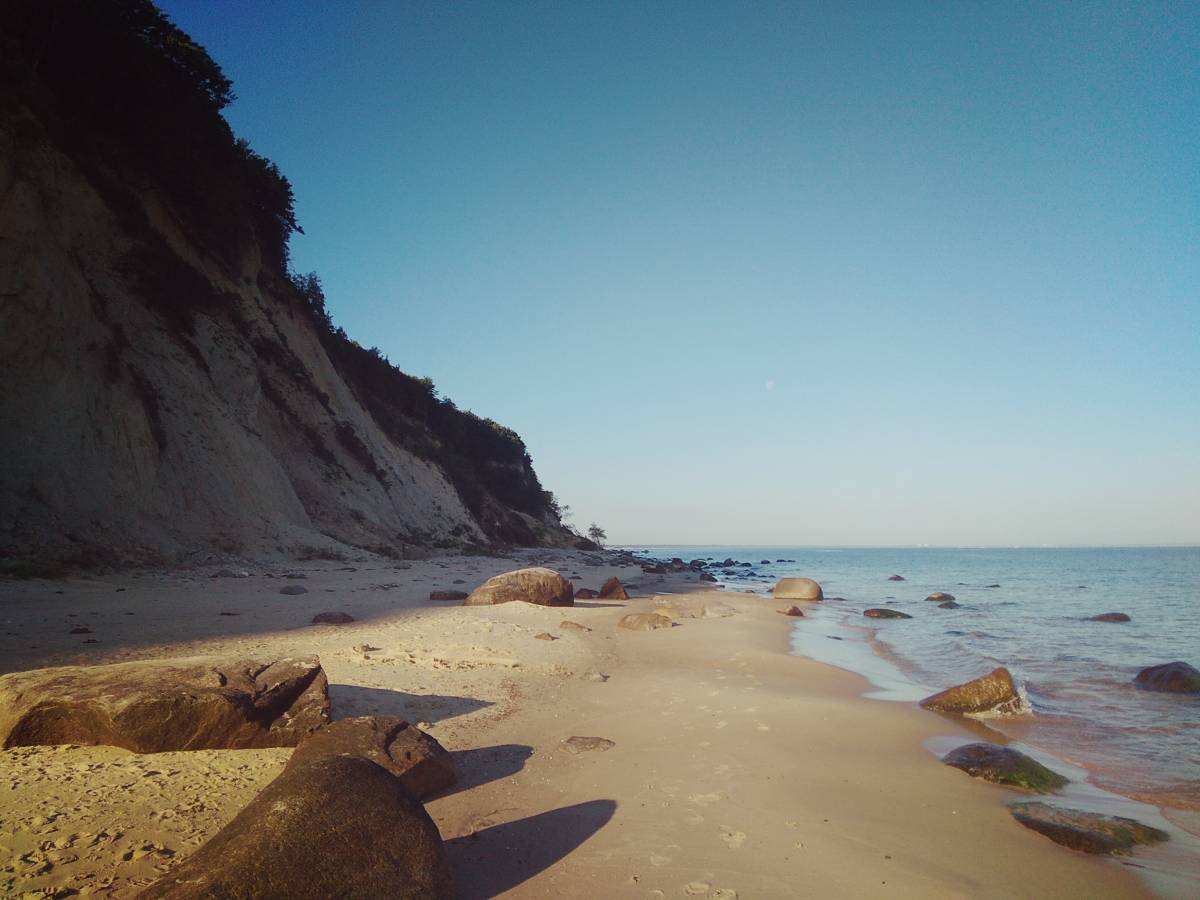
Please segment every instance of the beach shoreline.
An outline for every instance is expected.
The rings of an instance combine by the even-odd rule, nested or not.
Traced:
[[[507,558],[473,557],[254,565],[248,577],[211,577],[220,567],[54,581],[4,582],[2,663],[6,672],[49,665],[199,654],[271,657],[317,652],[330,678],[333,715],[397,714],[423,727],[453,753],[464,776],[460,785],[426,803],[447,844],[459,896],[1003,896],[1045,894],[1100,897],[1150,895],[1127,866],[1065,850],[1014,822],[1004,806],[1016,795],[939,764],[924,746],[935,735],[974,736],[968,729],[909,706],[865,699],[865,678],[790,653],[791,623],[770,600],[731,591],[702,590],[695,573],[648,575],[608,554],[527,549]],[[8,892],[69,890],[126,897],[193,852],[280,771],[290,751],[209,751],[141,756],[107,748],[24,748],[0,754],[0,775],[11,788],[0,837],[11,867],[2,875]],[[512,604],[471,608],[429,601],[430,590],[473,587],[497,571],[544,563],[594,589],[612,574],[637,587],[630,602],[581,601],[571,609]],[[641,633],[615,627],[622,614],[654,610],[665,601],[676,607],[676,627]],[[559,748],[569,736],[605,738],[612,747],[574,754]],[[346,626],[310,626],[313,614],[344,610],[357,620]],[[286,585],[304,585],[303,596],[279,595]],[[567,619],[590,631],[560,628]]]

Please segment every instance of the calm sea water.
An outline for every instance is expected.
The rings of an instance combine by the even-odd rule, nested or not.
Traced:
[[[1024,686],[1033,704],[1034,715],[987,722],[1012,737],[1086,769],[1096,785],[1164,807],[1200,811],[1200,697],[1146,692],[1133,687],[1133,677],[1144,666],[1181,659],[1200,667],[1200,548],[1058,549],[822,549],[783,547],[660,547],[635,547],[657,557],[734,559],[754,564],[733,576],[719,576],[729,587],[766,593],[779,577],[798,575],[818,579],[830,601],[816,606],[797,626],[794,645],[799,653],[857,669],[878,683],[887,683],[895,699],[912,699],[982,675],[999,665],[1007,666]],[[865,607],[885,605],[910,614],[909,620],[870,620],[861,616]],[[923,599],[935,590],[954,594],[962,608],[945,611]],[[1091,622],[1088,617],[1107,612],[1127,612],[1133,621],[1122,624]],[[835,636],[873,648],[873,656],[833,642]],[[886,580],[892,573],[906,578],[900,583]]]

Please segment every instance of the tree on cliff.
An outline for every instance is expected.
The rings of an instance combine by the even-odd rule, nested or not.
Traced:
[[[588,537],[599,546],[602,546],[607,537],[606,531],[594,522],[589,526],[588,533]]]

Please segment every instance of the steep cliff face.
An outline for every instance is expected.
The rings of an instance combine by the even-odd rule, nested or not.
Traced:
[[[113,13],[157,14],[148,3],[61,4],[57,18],[28,15],[7,31],[0,111],[0,520],[0,558],[84,563],[176,559],[194,551],[332,553],[347,545],[397,552],[405,545],[449,545],[501,540],[523,543],[570,542],[515,435],[437,400],[430,385],[406,377],[338,332],[286,270],[286,236],[250,191],[197,166],[175,173],[162,133],[149,143],[122,121],[88,121],[105,114],[71,71],[98,21],[142,54],[131,68],[158,66],[162,50]],[[143,127],[183,133],[200,123],[235,164],[271,165],[233,142],[215,106],[184,97],[169,122],[143,121]],[[189,135],[179,153],[208,163],[204,146]],[[145,106],[162,103],[160,83],[155,96],[120,99]],[[263,184],[288,186],[271,167]],[[101,61],[89,77],[108,78]],[[495,454],[479,443],[495,439]]]

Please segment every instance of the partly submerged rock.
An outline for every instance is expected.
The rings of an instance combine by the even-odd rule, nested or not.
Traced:
[[[714,583],[719,580],[713,575],[707,572],[702,572],[700,575],[700,580],[704,582]]]
[[[882,608],[871,608],[864,610],[863,615],[870,618],[893,619],[911,619],[912,616],[897,610]]]
[[[902,575],[894,574],[889,576],[887,580],[895,582],[901,582],[906,580]]]
[[[356,756],[332,756],[290,766],[197,852],[138,895],[143,900],[192,900],[243,897],[318,900],[322,898],[435,898],[449,900],[453,895],[451,875],[441,835],[424,808],[397,779],[378,764]]]
[[[5,748],[44,744],[112,745],[141,753],[201,749],[232,749],[293,746],[328,721],[330,708],[327,678],[316,656],[277,659],[269,662],[210,657],[146,660],[98,666],[67,666],[0,675],[0,742]]]
[[[1067,847],[1093,854],[1126,854],[1136,846],[1157,843],[1170,839],[1167,833],[1131,819],[1053,806],[1037,800],[1010,805],[1011,814],[1022,824]]]
[[[1012,715],[1026,711],[1026,704],[1017,690],[1010,673],[1005,667],[999,667],[987,675],[937,693],[919,701],[921,707],[938,711],[969,714],[991,713],[997,715]]]
[[[490,605],[519,601],[545,606],[572,606],[574,598],[573,587],[569,580],[553,570],[542,567],[531,567],[503,573],[492,577],[468,596],[464,602],[465,606]]]
[[[306,594],[308,593],[308,589],[300,585],[288,585],[280,589],[279,593],[285,595],[296,596]]]
[[[1143,689],[1160,692],[1177,693],[1200,693],[1200,671],[1182,660],[1146,668],[1140,671],[1135,678],[1135,683]]]
[[[939,603],[956,601],[956,597],[952,594],[945,592],[938,591],[932,593],[925,598],[927,602],[935,602]]]
[[[674,624],[671,618],[659,613],[632,613],[621,618],[618,623],[618,627],[630,630],[641,631],[647,631],[670,627]]]
[[[598,595],[600,599],[628,600],[629,598],[625,589],[618,577],[614,576],[606,580],[602,586]]]
[[[798,617],[803,617],[804,615],[803,611],[798,606],[792,605],[784,609],[775,610],[779,613],[787,616]]]
[[[452,757],[434,738],[399,717],[363,716],[337,720],[313,733],[300,744],[289,759],[287,769],[326,758],[342,756],[359,757],[376,763],[396,777],[413,796],[424,799],[456,783],[460,776]]]
[[[1089,621],[1118,623],[1122,623],[1131,621],[1131,617],[1127,614],[1119,612],[1110,612],[1090,617]]]
[[[961,608],[960,604],[953,600],[950,600],[938,603],[938,608],[943,609],[954,609]]]
[[[354,617],[344,612],[338,611],[329,611],[320,613],[313,617],[312,622],[313,625],[327,624],[330,625],[342,625],[351,623],[356,621]]]
[[[1040,793],[1048,793],[1060,789],[1068,783],[1068,779],[1043,765],[1031,757],[1013,749],[988,743],[972,743],[956,748],[941,759],[945,764],[959,769],[972,776],[996,783]]]
[[[615,742],[604,738],[591,736],[573,736],[559,744],[559,749],[567,753],[576,754],[592,751],[606,751],[615,746]]]
[[[809,578],[785,578],[779,580],[774,587],[773,596],[777,599],[814,601],[819,601],[823,599],[823,592],[820,584]]]
[[[429,593],[429,600],[434,601],[463,601],[467,599],[469,595],[468,593],[460,590],[436,590]]]

